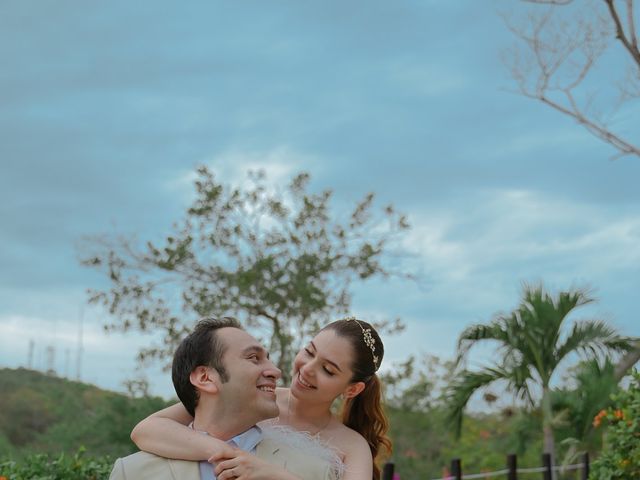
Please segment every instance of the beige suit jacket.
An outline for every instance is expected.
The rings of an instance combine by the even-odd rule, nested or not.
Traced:
[[[199,462],[166,459],[144,452],[139,452],[117,460],[108,480],[200,480]],[[331,465],[326,461],[304,453],[303,451],[279,444],[270,439],[263,439],[257,446],[256,455],[267,462],[281,466],[304,480],[329,480],[333,478]]]

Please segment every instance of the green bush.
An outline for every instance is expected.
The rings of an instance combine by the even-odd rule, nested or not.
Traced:
[[[107,480],[113,466],[114,460],[108,456],[92,458],[86,457],[84,449],[80,448],[74,455],[61,454],[57,456],[45,454],[37,454],[31,455],[19,461],[4,459],[0,459],[0,480]]]
[[[640,372],[635,372],[631,383],[628,389],[613,397],[615,403],[614,407],[602,411],[594,418],[594,426],[598,427],[603,422],[607,423],[603,450],[600,456],[593,464],[590,475],[590,479],[596,480],[627,480],[640,478]]]

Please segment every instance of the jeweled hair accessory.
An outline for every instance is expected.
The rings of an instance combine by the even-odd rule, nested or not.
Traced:
[[[362,324],[353,316],[344,318],[345,321],[352,321],[356,322],[361,329],[362,330],[364,343],[371,349],[374,366],[376,370],[379,368],[378,362],[378,357],[375,353],[375,340],[372,334],[371,328],[364,328]]]

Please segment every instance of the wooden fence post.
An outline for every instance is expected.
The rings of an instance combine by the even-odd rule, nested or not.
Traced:
[[[394,463],[390,462],[387,462],[384,466],[382,476],[382,480],[393,480],[394,472]]]
[[[590,471],[590,463],[589,454],[590,453],[586,452],[583,455],[583,463],[582,476],[582,480],[588,480],[589,475]]]
[[[517,480],[517,456],[514,454],[510,454],[508,455],[507,456],[507,467],[508,471],[507,476],[507,480]]]
[[[548,453],[543,453],[542,456],[542,460],[543,466],[545,469],[543,472],[543,480],[552,480],[552,468],[551,455]]]
[[[456,480],[462,480],[462,476],[461,459],[457,458],[451,461],[451,473],[452,477]]]

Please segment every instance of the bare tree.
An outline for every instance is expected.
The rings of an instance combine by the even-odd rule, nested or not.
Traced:
[[[518,39],[517,45],[507,52],[504,59],[522,95],[539,101],[575,120],[591,133],[617,150],[616,158],[629,155],[640,157],[640,141],[636,136],[638,122],[626,120],[632,131],[622,125],[625,116],[634,115],[632,109],[640,98],[640,54],[635,24],[638,19],[634,7],[634,0],[521,0],[526,3],[533,4],[523,23],[505,15],[506,24]],[[610,66],[614,61],[616,66],[612,73]]]
[[[506,24],[519,40],[518,45],[506,53],[505,60],[521,94],[540,101],[552,108],[574,119],[591,133],[616,149],[618,153],[614,158],[630,155],[640,157],[640,141],[631,139],[633,135],[613,123],[620,111],[629,112],[633,115],[632,106],[637,108],[640,97],[640,53],[636,24],[639,15],[632,0],[522,0],[523,3],[536,4],[527,15],[524,23],[517,25],[512,19],[505,17]],[[615,377],[621,379],[640,359],[640,343],[636,341],[636,348],[623,356],[615,367]],[[606,55],[616,56],[620,66],[617,80],[614,72],[607,72],[606,77],[599,62]],[[639,122],[630,121],[637,135]],[[598,81],[607,78],[604,86]],[[616,90],[617,95],[612,95],[611,90]]]

